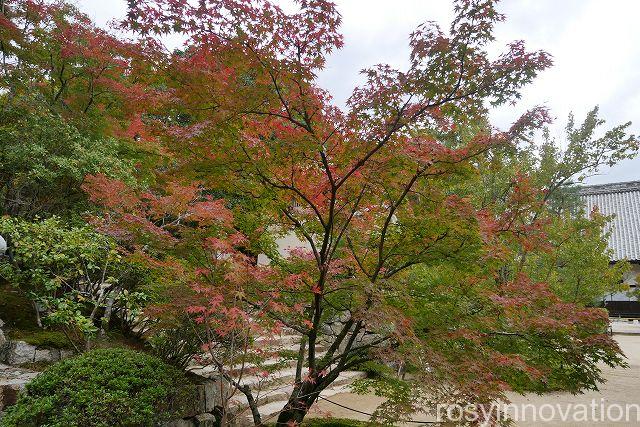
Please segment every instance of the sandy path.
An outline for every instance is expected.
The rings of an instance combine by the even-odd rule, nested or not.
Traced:
[[[629,369],[619,369],[603,368],[603,373],[607,381],[598,392],[590,392],[580,395],[574,395],[567,393],[556,393],[539,396],[535,395],[509,395],[512,402],[519,409],[521,418],[516,425],[523,427],[543,426],[547,427],[602,426],[600,427],[640,426],[640,335],[618,335],[615,337],[628,359]],[[370,413],[382,402],[381,398],[370,395],[361,396],[349,393],[342,393],[329,398],[334,402],[365,412]],[[320,401],[310,416],[328,416],[366,420],[367,416],[340,407],[326,401]],[[416,414],[415,419],[421,421],[432,421],[435,419]],[[415,426],[420,425],[412,423],[407,425]]]

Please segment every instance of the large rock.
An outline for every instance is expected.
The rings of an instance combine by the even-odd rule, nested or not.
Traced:
[[[27,343],[23,341],[11,341],[10,346],[5,358],[7,363],[11,365],[19,365],[34,362],[36,354],[37,348],[36,346]]]
[[[202,413],[209,412],[214,410],[217,404],[219,404],[219,400],[215,382],[211,381],[208,381],[201,384],[196,384],[197,402],[195,412],[198,413]]]
[[[37,348],[35,352],[34,358],[34,362],[52,362],[59,361],[61,352],[57,349],[41,349]]]
[[[204,414],[200,414],[195,417],[195,425],[198,427],[216,427],[216,421],[215,416],[209,413],[202,413]]]
[[[214,411],[215,407],[221,403],[218,394],[219,389],[216,382],[212,381],[208,381],[203,385],[204,389],[204,406],[205,412],[210,412]]]

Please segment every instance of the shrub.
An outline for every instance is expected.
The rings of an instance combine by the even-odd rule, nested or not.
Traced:
[[[159,331],[149,337],[147,341],[150,348],[150,352],[170,365],[183,369],[188,365],[194,355],[202,352],[201,348],[201,344],[197,329],[197,325],[186,320],[176,325]]]
[[[107,426],[122,425],[151,426],[165,420],[179,416],[193,390],[183,373],[152,356],[124,349],[111,348],[90,351],[72,359],[68,359],[51,366],[27,385],[26,391],[14,406],[10,407],[0,423],[3,427],[24,426]]]
[[[86,340],[94,337],[99,327],[103,333],[107,330],[113,315],[127,313],[134,316],[146,301],[146,295],[134,289],[139,283],[135,280],[140,268],[136,263],[125,260],[112,239],[96,232],[88,225],[75,223],[56,216],[43,219],[26,220],[18,217],[0,217],[0,233],[11,238],[12,259],[0,260],[0,275],[31,300],[29,310],[42,317],[41,322],[47,326],[62,330],[82,347]],[[37,313],[32,309],[40,307]]]

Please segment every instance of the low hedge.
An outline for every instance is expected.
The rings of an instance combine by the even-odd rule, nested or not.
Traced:
[[[2,427],[52,426],[88,426],[151,426],[168,419],[179,417],[193,391],[183,372],[150,355],[120,348],[110,348],[90,351],[71,359],[64,360],[51,366],[27,385],[26,393],[22,394],[15,405],[9,408],[0,422]]]

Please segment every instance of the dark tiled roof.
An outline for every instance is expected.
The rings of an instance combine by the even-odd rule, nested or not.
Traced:
[[[606,215],[615,215],[611,224],[611,234],[609,238],[609,246],[613,251],[613,261],[625,259],[632,261],[640,261],[640,181],[631,181],[618,183],[587,186],[579,188],[579,194],[585,205],[586,211],[590,212],[596,205],[600,212]]]

